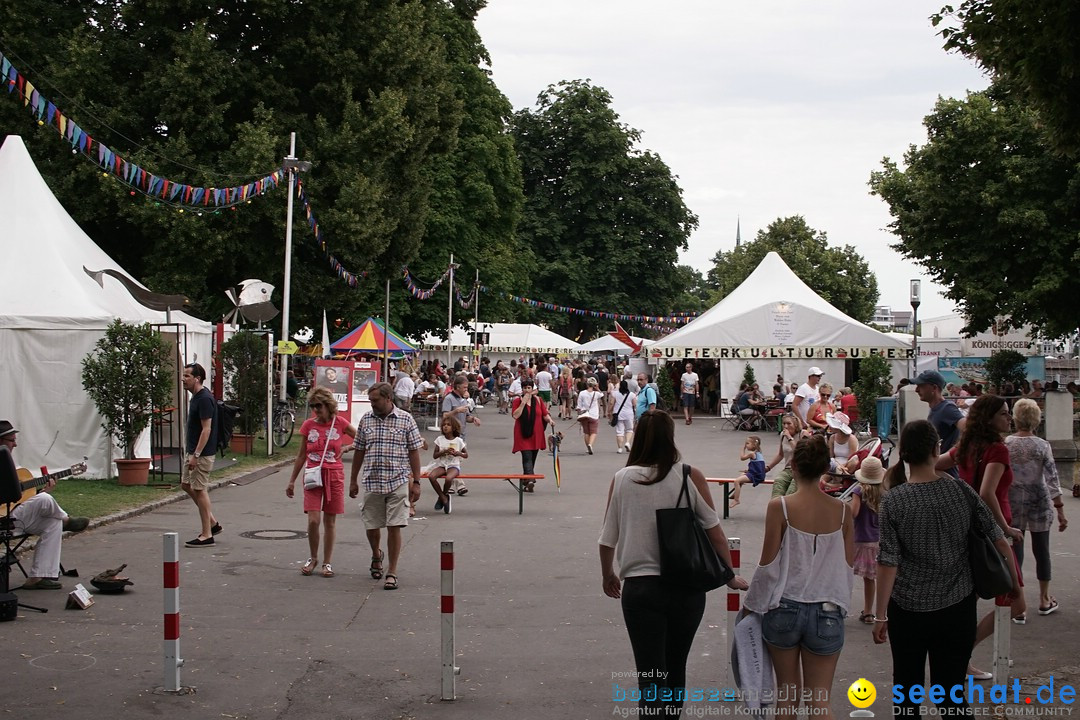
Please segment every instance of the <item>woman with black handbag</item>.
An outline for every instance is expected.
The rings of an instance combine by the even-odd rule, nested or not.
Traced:
[[[965,672],[974,643],[977,623],[977,599],[968,548],[971,529],[990,539],[1001,556],[1010,553],[1002,531],[985,504],[969,486],[934,468],[939,457],[940,439],[933,425],[925,420],[906,423],[900,435],[900,461],[890,468],[885,478],[888,488],[879,507],[880,546],[877,569],[877,594],[873,636],[876,644],[889,642],[893,661],[893,682],[895,687],[925,686],[925,667],[929,657],[930,684],[945,687],[945,694],[937,708],[959,714],[966,708],[966,691],[956,700],[950,689],[965,684]],[[908,693],[893,714],[912,717],[922,710]]]
[[[603,590],[607,596],[621,600],[624,619],[633,650],[643,713],[678,717],[684,701],[678,689],[686,687],[686,662],[705,607],[706,592],[661,580],[661,556],[656,511],[676,507],[683,489],[683,467],[679,462],[680,454],[674,442],[674,423],[665,411],[648,411],[639,419],[626,467],[616,473],[611,483],[603,528],[599,542]],[[731,568],[730,551],[702,471],[687,465],[690,481],[687,485],[689,501],[716,554]],[[737,575],[726,584],[732,589],[746,589],[747,583]]]

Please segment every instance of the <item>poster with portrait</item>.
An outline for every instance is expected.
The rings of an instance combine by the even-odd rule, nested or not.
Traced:
[[[355,425],[364,414],[370,410],[370,402],[368,396],[368,390],[380,380],[380,363],[365,361],[357,361],[352,363],[352,386],[351,397],[352,417],[351,422]]]
[[[352,362],[317,359],[315,364],[314,385],[328,389],[333,395],[338,404],[338,414],[347,419],[351,414],[350,406],[351,398]]]

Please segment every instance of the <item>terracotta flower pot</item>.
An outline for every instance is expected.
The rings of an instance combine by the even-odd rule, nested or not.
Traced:
[[[148,478],[151,459],[135,459],[131,460],[119,459],[115,461],[118,471],[118,484],[126,486],[144,485],[148,485]]]
[[[230,448],[234,453],[248,455],[252,454],[254,436],[240,433],[234,433],[230,440]]]

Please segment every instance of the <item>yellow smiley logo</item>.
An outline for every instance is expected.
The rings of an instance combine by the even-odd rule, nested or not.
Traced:
[[[850,703],[857,708],[864,709],[872,705],[876,698],[876,689],[874,685],[864,678],[860,678],[849,687],[847,694]]]

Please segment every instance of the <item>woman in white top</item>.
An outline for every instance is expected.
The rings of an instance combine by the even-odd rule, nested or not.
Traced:
[[[705,592],[665,583],[660,578],[660,554],[655,510],[675,507],[683,485],[683,467],[674,439],[674,423],[664,411],[647,411],[640,417],[626,467],[616,473],[612,481],[599,546],[604,594],[621,600],[624,621],[633,649],[643,714],[680,715],[684,693],[664,692],[669,689],[686,687],[686,661],[705,608]],[[690,503],[718,555],[731,567],[729,547],[702,471],[687,465]],[[737,575],[727,585],[734,589],[746,589],[746,581]]]
[[[750,611],[763,614],[762,631],[776,673],[778,701],[775,714],[795,717],[799,700],[805,696],[811,716],[831,717],[829,700],[837,661],[844,642],[844,622],[853,589],[853,521],[844,503],[821,492],[818,481],[829,465],[829,451],[822,436],[799,439],[791,463],[797,487],[796,493],[769,500],[761,558],[743,605]]]
[[[833,462],[831,466],[832,471],[851,475],[859,468],[858,443],[853,434],[849,422],[849,418],[844,412],[829,413],[826,418],[827,426],[834,431],[829,436],[828,443]]]
[[[617,445],[617,453],[629,451],[633,438],[634,418],[636,402],[636,394],[630,391],[627,380],[623,379],[619,382],[618,387],[612,386],[610,393],[611,397],[610,401]]]
[[[596,439],[598,430],[601,401],[603,395],[598,389],[598,380],[594,377],[589,377],[586,382],[586,389],[579,393],[577,401],[578,421],[581,425],[587,452],[589,456],[593,454],[593,445]]]

